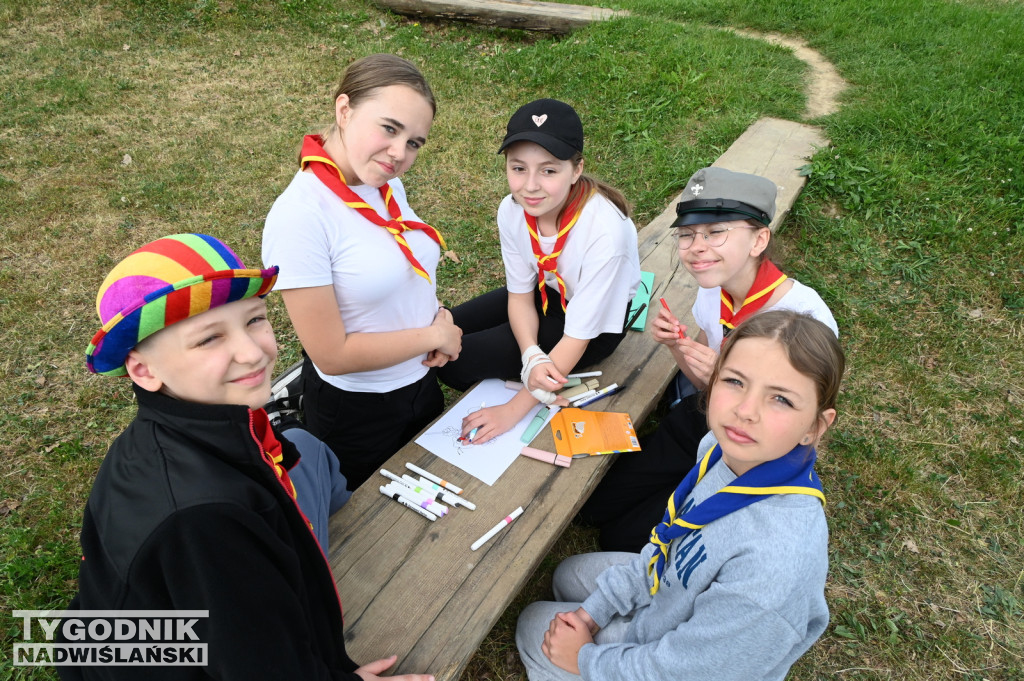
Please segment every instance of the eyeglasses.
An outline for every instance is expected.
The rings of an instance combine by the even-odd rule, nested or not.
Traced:
[[[728,227],[716,227],[711,229],[706,232],[689,229],[678,229],[674,234],[677,240],[679,250],[687,250],[693,245],[696,235],[701,235],[707,245],[714,247],[722,246],[726,242],[729,232],[735,229],[742,228],[756,228],[750,225],[739,225]]]

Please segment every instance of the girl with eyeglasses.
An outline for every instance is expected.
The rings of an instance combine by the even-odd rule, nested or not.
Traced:
[[[707,421],[699,405],[700,394],[706,388],[725,336],[741,321],[765,310],[791,310],[807,314],[824,323],[838,336],[838,327],[828,307],[815,290],[783,274],[771,260],[771,221],[775,213],[776,185],[765,177],[710,166],[691,175],[677,208],[677,218],[672,225],[680,260],[700,286],[692,312],[699,329],[689,329],[663,307],[651,324],[653,338],[671,351],[682,374],[678,379],[680,397],[652,434],[641,439],[641,454],[620,456],[582,510],[579,519],[601,529],[600,544],[606,550],[638,551],[646,543],[651,525],[659,519],[667,496],[695,464],[698,444],[707,430]]]

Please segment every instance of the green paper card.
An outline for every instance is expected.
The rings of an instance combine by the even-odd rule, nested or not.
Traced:
[[[641,284],[638,288],[632,301],[629,312],[626,317],[628,328],[639,331],[643,331],[645,327],[647,315],[649,309],[654,280],[654,273],[641,271]]]

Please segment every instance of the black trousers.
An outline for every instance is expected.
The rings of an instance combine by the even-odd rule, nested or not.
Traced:
[[[702,453],[696,452],[700,441],[708,431],[705,415],[699,407],[700,393],[685,398],[665,415],[655,432],[640,439],[641,452],[620,454],[579,513],[579,521],[600,528],[599,542],[602,550],[639,552],[649,540],[653,527],[662,520],[669,498]]]
[[[464,392],[475,383],[486,378],[495,378],[519,380],[522,366],[521,352],[514,336],[508,317],[508,293],[505,287],[490,291],[452,309],[455,324],[463,330],[462,351],[458,360],[449,363],[439,369],[438,378],[448,386]],[[539,319],[538,345],[545,352],[549,352],[564,335],[565,316],[559,303],[560,293],[548,286],[548,313],[542,313],[540,291],[535,289],[534,300]],[[574,369],[590,366],[609,356],[626,335],[625,326],[621,333],[604,333],[590,340],[584,353]]]
[[[417,382],[386,393],[353,392],[340,389],[322,380],[308,357],[303,362],[303,407],[305,423],[308,430],[327,444],[338,457],[340,470],[347,480],[349,489],[353,490],[376,473],[380,466],[443,411],[444,400],[433,369]]]

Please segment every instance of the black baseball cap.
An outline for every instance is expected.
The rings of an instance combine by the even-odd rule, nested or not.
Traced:
[[[570,105],[555,99],[539,99],[524,105],[513,114],[507,125],[507,133],[497,153],[503,152],[508,146],[520,141],[529,141],[538,144],[560,160],[567,160],[577,153],[582,153],[584,144],[582,123],[576,112]]]
[[[713,166],[699,170],[691,176],[676,207],[677,217],[671,228],[684,226],[750,219],[769,227],[775,213],[777,188],[774,182],[761,176],[733,171]]]

